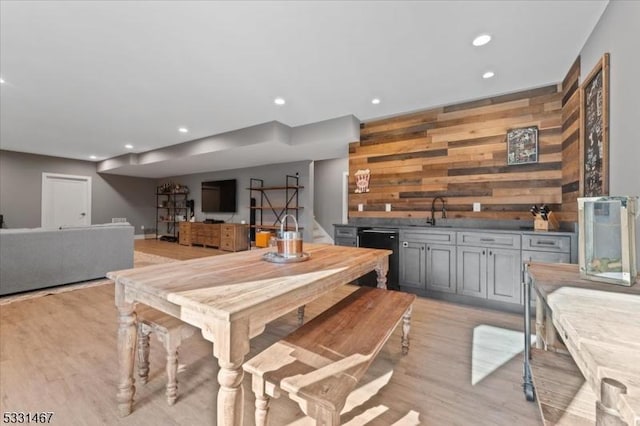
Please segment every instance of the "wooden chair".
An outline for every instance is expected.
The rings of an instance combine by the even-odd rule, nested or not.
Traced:
[[[178,350],[183,340],[193,335],[197,329],[174,317],[148,307],[139,310],[137,314],[138,322],[138,374],[144,384],[148,381],[149,367],[149,335],[154,332],[158,339],[164,346],[167,356],[166,368],[167,376],[166,394],[168,404],[173,405],[177,398],[177,388]]]
[[[367,287],[362,287],[286,337],[244,364],[243,369],[252,375],[252,389],[256,397],[255,425],[266,425],[268,421],[269,397],[279,397],[282,391],[288,393],[289,398],[297,403],[305,414],[315,419],[317,425],[340,425],[340,413],[349,395],[399,323],[403,321],[402,353],[407,354],[409,346],[410,315],[415,295]]]

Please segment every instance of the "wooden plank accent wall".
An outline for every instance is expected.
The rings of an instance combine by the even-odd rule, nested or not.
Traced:
[[[533,204],[547,204],[552,211],[559,211],[563,200],[562,188],[563,180],[563,92],[559,84],[520,92],[363,123],[360,141],[350,144],[349,163],[350,180],[349,217],[414,218],[429,218],[433,197],[440,196],[446,197],[448,218],[499,219],[532,219],[529,209]],[[539,133],[539,163],[507,167],[506,132],[510,129],[538,125]],[[371,169],[370,192],[356,195],[354,173],[359,169]],[[482,212],[472,212],[473,202],[482,203]],[[385,203],[392,203],[392,212],[385,212]],[[358,212],[358,203],[364,204],[364,211]]]
[[[578,56],[563,81],[562,86],[563,95],[562,106],[562,211],[559,216],[560,220],[577,222],[577,197],[579,197],[580,161],[580,152],[579,148],[580,140],[580,92],[579,88],[580,68],[580,56]]]

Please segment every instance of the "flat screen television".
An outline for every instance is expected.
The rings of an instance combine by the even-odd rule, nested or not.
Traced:
[[[237,210],[236,198],[237,188],[237,183],[235,178],[230,180],[225,180],[202,182],[202,195],[201,200],[202,212],[213,213],[235,213]]]

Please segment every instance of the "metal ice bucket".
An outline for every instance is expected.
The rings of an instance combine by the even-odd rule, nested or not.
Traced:
[[[299,257],[303,256],[303,244],[302,235],[299,231],[298,223],[295,217],[289,214],[284,216],[281,220],[280,234],[276,241],[277,245],[277,254],[280,256],[289,258],[294,257]],[[284,231],[284,225],[286,217],[291,217],[295,224],[295,231]]]

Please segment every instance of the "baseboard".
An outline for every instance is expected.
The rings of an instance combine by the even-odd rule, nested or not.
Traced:
[[[156,239],[156,235],[154,234],[135,234],[134,237],[135,240],[152,239]]]

